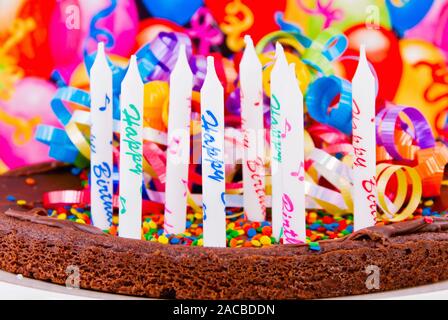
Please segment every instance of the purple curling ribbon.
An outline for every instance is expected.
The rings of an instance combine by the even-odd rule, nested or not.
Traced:
[[[395,145],[395,129],[398,121],[400,121],[402,130],[408,131],[409,127],[405,124],[403,125],[401,120],[399,117],[400,113],[404,113],[411,121],[414,128],[413,133],[410,133],[414,138],[420,148],[423,149],[431,148],[435,147],[435,140],[430,127],[424,115],[417,109],[412,107],[398,106],[388,103],[385,108],[377,115],[377,140],[378,144],[383,145],[388,153],[395,159],[399,160],[403,160],[403,158],[398,151]]]
[[[187,57],[191,57],[192,51],[191,41],[189,37],[181,33],[175,33],[161,32],[151,43],[144,46],[136,53],[139,65],[139,69],[145,81],[155,80],[168,81],[169,79],[170,73],[176,63],[180,44],[184,43],[186,47]]]
[[[205,56],[192,56],[190,60],[189,61],[190,66],[194,75],[193,82],[193,89],[199,91],[204,81],[206,73],[207,62]]]
[[[226,109],[231,113],[235,115],[240,115],[241,111],[241,105],[240,100],[241,102],[240,95],[240,89],[239,87],[229,94],[229,95],[226,102]]]
[[[198,54],[203,55],[209,55],[211,46],[217,46],[222,44],[224,38],[222,32],[216,27],[216,23],[210,11],[204,7],[200,7],[192,17],[190,22],[192,27],[188,30],[187,29],[187,34],[198,42]]]

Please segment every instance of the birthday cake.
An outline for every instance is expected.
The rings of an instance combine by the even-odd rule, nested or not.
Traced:
[[[78,266],[80,271],[80,287],[100,291],[156,298],[199,299],[306,299],[361,294],[421,285],[448,279],[448,218],[424,218],[383,226],[372,227],[352,234],[343,239],[321,241],[319,251],[307,245],[277,245],[264,248],[210,248],[164,244],[116,237],[106,234],[99,229],[88,225],[49,217],[46,209],[41,209],[43,193],[53,190],[82,188],[79,179],[71,173],[70,168],[52,163],[19,169],[0,177],[1,208],[0,217],[0,269],[38,279],[66,285],[69,266]],[[13,206],[4,195],[13,195],[28,203]],[[377,281],[368,279],[377,271],[379,277]],[[29,185],[26,180],[32,178],[35,184]],[[35,208],[26,210],[27,205]]]
[[[446,34],[446,22],[436,26],[430,22],[445,19],[448,7],[436,2],[409,1],[401,6],[378,0],[336,0],[314,6],[297,1],[262,2],[253,0],[187,1],[175,8],[166,0],[167,12],[158,16],[158,1],[94,1],[91,7],[70,1],[32,1],[5,5],[18,17],[5,29],[0,21],[0,138],[0,266],[2,270],[71,287],[154,298],[195,299],[311,299],[363,294],[422,285],[448,279],[448,147],[446,38],[428,39],[429,34]]]

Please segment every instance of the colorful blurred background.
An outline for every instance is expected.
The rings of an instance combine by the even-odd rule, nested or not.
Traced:
[[[190,63],[195,74],[195,89],[200,88],[204,76],[205,56],[210,54],[214,56],[226,93],[226,122],[239,117],[238,68],[245,33],[252,35],[267,74],[273,58],[272,51],[274,41],[281,41],[288,49],[288,61],[296,62],[302,90],[307,97],[317,95],[318,81],[324,77],[337,80],[325,85],[331,94],[323,97],[330,109],[343,93],[343,79],[351,80],[356,66],[359,46],[362,41],[368,45],[368,58],[375,70],[378,83],[377,110],[389,102],[418,108],[425,116],[438,140],[447,140],[446,115],[448,108],[448,0],[166,0],[0,0],[0,172],[5,170],[58,157],[57,150],[35,140],[36,130],[40,124],[63,128],[64,122],[51,106],[61,101],[71,109],[82,109],[87,106],[81,93],[89,89],[88,72],[98,41],[105,41],[111,62],[115,67],[114,79],[119,78],[131,54],[137,53],[140,65],[145,75],[145,125],[161,132],[166,131],[166,110],[168,95],[167,74],[173,64],[174,50],[170,41],[191,41]],[[314,99],[306,99],[310,120],[324,122],[312,103]],[[327,123],[342,131],[337,124]],[[270,86],[265,82],[266,95]]]

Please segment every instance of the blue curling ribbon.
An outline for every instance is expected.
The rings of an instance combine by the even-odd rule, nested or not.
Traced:
[[[68,145],[73,145],[66,133],[65,130],[51,126],[47,125],[38,125],[36,129],[35,135],[35,139],[40,142],[49,146],[53,143],[63,145],[61,146]]]
[[[113,13],[117,6],[117,0],[110,0],[110,5],[104,9],[100,11],[92,17],[89,28],[89,36],[86,40],[87,42],[89,38],[98,42],[100,35],[107,39],[105,46],[109,48],[114,46],[115,41],[113,36],[111,32],[106,29],[101,29],[97,27],[97,22],[107,17]],[[87,53],[86,44],[85,46],[84,52]]]
[[[283,12],[277,11],[279,12],[275,12],[274,17],[275,21],[282,31],[291,32],[302,34],[303,32],[301,28],[297,25],[293,23],[285,21]]]
[[[325,48],[322,53],[329,61],[333,61],[337,59],[344,53],[348,46],[348,41],[347,37],[343,34],[337,34],[332,37],[326,42],[325,47]]]
[[[287,32],[293,36],[306,50],[302,57],[303,62],[320,72],[325,74],[328,70],[323,69],[322,66],[329,68],[329,63],[339,58],[346,51],[348,44],[348,39],[344,34],[328,28],[318,35],[316,39],[313,40],[304,35],[300,29],[296,25],[284,21],[283,15],[281,12],[277,12],[275,18],[282,31]]]
[[[310,116],[315,120],[321,123],[329,125],[337,129],[346,134],[351,134],[352,130],[352,88],[350,82],[336,76],[320,77],[309,85],[306,97],[306,103]],[[329,110],[332,102],[339,94],[340,98],[337,107]]]
[[[66,126],[69,122],[72,116],[69,110],[65,105],[65,103],[73,103],[85,107],[90,108],[90,95],[88,92],[72,87],[65,87],[57,89],[56,93],[51,102],[51,106],[54,113],[62,125]]]
[[[38,125],[35,134],[35,139],[40,142],[49,146],[50,147],[49,156],[59,161],[73,164],[79,167],[84,167],[88,166],[88,160],[81,155],[78,150],[73,144],[67,135],[65,130],[51,126],[47,125]]]
[[[143,80],[145,83],[149,81],[151,76],[155,69],[159,64],[159,61],[151,49],[150,44],[147,44],[142,47],[136,52],[136,56],[138,64],[138,67]]]

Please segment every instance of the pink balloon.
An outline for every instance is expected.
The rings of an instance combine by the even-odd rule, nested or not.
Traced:
[[[60,70],[65,79],[68,79],[70,75],[83,58],[84,45],[87,44],[88,53],[96,50],[96,42],[92,39],[88,39],[87,43],[84,42],[89,37],[90,24],[92,19],[96,14],[110,5],[110,0],[98,0],[94,1],[80,0],[59,0],[58,6],[53,15],[50,26],[51,48],[53,56],[56,62],[55,68]],[[108,52],[127,57],[133,52],[136,36],[138,32],[138,22],[139,20],[137,7],[134,0],[119,0],[113,13],[107,17],[98,21],[97,28],[101,29],[105,29],[112,34],[115,40],[113,47],[107,49]]]
[[[50,160],[48,153],[48,147],[34,140],[34,135],[37,123],[60,126],[58,121],[52,111],[50,103],[56,91],[56,87],[51,83],[43,79],[32,77],[28,77],[18,82],[11,99],[0,104],[0,144],[1,146],[0,157],[9,168],[15,168],[28,164],[41,162]]]
[[[445,0],[435,0],[430,10],[426,16],[418,25],[406,32],[406,38],[417,38],[426,40],[444,50],[448,58],[448,2]]]

